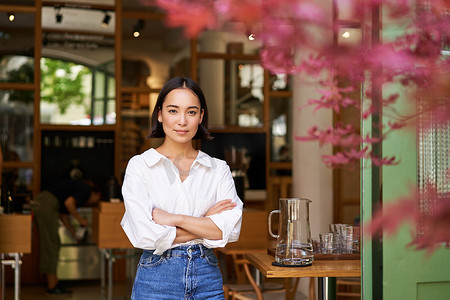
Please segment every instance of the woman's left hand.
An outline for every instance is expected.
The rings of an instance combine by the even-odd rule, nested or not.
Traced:
[[[231,199],[226,199],[218,202],[214,205],[206,212],[205,217],[213,215],[218,214],[224,211],[234,209],[232,208],[236,207],[236,203],[233,203]]]
[[[177,226],[177,217],[178,215],[170,213],[167,212],[159,208],[154,208],[152,212],[153,221],[158,224],[160,225]]]

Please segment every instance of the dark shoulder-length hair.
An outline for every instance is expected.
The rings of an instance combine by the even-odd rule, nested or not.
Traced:
[[[166,97],[172,90],[177,89],[188,89],[194,93],[199,100],[200,104],[200,111],[203,111],[203,118],[201,124],[198,125],[198,129],[193,139],[204,139],[208,140],[213,139],[207,129],[208,121],[208,114],[205,96],[204,95],[201,89],[195,81],[189,78],[179,77],[175,77],[166,82],[159,94],[151,118],[151,130],[147,138],[160,138],[165,137],[165,135],[162,124],[158,120],[158,114],[161,110]]]

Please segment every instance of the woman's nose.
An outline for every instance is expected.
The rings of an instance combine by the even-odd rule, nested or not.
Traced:
[[[180,114],[179,123],[181,125],[185,125],[187,123],[187,119],[185,115],[186,114]]]

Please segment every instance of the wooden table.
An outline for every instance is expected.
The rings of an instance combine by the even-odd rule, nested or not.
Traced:
[[[323,299],[327,300],[336,298],[335,279],[337,277],[361,277],[361,266],[360,260],[315,260],[311,266],[305,267],[281,267],[273,266],[272,264],[275,260],[273,256],[266,253],[247,253],[246,257],[262,274],[268,278],[287,278],[310,277],[317,277],[319,282],[318,287],[318,291],[319,299]]]
[[[5,265],[10,265],[14,270],[14,299],[17,300],[20,298],[20,278],[21,256],[25,253],[31,253],[31,235],[32,227],[31,225],[32,219],[31,215],[13,214],[0,215],[0,259],[2,267],[2,272],[1,276],[2,280],[2,299],[4,299],[4,269]],[[14,257],[14,260],[5,260],[6,255]]]

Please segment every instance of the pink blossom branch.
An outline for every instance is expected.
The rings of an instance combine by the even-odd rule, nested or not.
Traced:
[[[324,42],[313,28],[331,32],[337,28],[329,21],[327,9],[310,0],[155,0],[156,4],[167,11],[167,22],[169,26],[182,26],[187,37],[197,37],[203,30],[228,28],[255,33],[263,45],[260,54],[262,66],[271,73],[299,74],[316,80],[326,71],[333,80],[321,82],[320,98],[309,100],[306,105],[314,106],[314,110],[329,109],[338,114],[349,108],[359,109],[364,120],[376,114],[379,103],[383,108],[383,115],[393,117],[384,127],[380,124],[381,138],[362,137],[352,125],[340,123],[321,131],[316,125],[309,129],[307,136],[295,136],[296,141],[316,141],[321,145],[330,144],[340,151],[322,157],[324,163],[332,168],[358,165],[361,159],[370,159],[375,166],[394,165],[399,163],[395,156],[379,158],[370,151],[374,145],[386,139],[392,131],[403,129],[421,113],[432,113],[437,123],[447,126],[450,119],[450,102],[448,98],[448,79],[450,75],[450,58],[441,54],[444,43],[448,46],[450,38],[450,19],[448,15],[450,4],[448,0],[428,0],[429,8],[422,9],[419,2],[416,12],[411,0],[367,0],[358,5],[352,0],[339,0],[350,8],[352,17],[364,24],[364,16],[369,15],[373,9],[382,6],[389,16],[398,20],[405,20],[406,30],[393,41],[374,46],[364,43],[359,46],[345,47],[340,45],[331,47],[329,41]],[[394,83],[406,89],[420,89],[430,94],[427,108],[407,116],[395,108],[399,95],[395,93],[364,107],[350,95],[365,78],[368,72],[374,74],[372,83],[378,86]],[[437,242],[444,241],[448,244],[450,240],[450,196],[436,193],[435,214],[431,217],[419,215],[427,229],[422,237],[413,239],[411,244],[419,248],[435,249]],[[414,192],[409,196],[387,205],[375,217],[369,227],[369,232],[375,232],[384,228],[389,236],[404,222],[414,224],[420,221],[416,204],[420,196]],[[298,61],[293,58],[297,49],[306,49],[317,54]],[[339,87],[334,79],[336,76],[348,78],[355,86]],[[404,97],[415,105],[416,97]],[[153,0],[139,0],[153,6]],[[368,93],[366,97],[369,101],[373,96]]]
[[[372,220],[364,225],[364,233],[369,235],[374,234],[379,234],[383,232],[389,237],[394,235],[402,225],[407,224],[410,228],[412,236],[412,241],[407,245],[420,249],[427,249],[427,255],[431,255],[440,245],[445,244],[448,248],[450,244],[450,193],[438,192],[435,186],[430,185],[424,189],[424,194],[419,194],[416,189],[413,189],[408,196],[399,199],[392,203],[384,204],[382,208],[377,209]],[[422,199],[426,199],[429,206],[426,211],[419,211],[418,206]],[[417,224],[421,224],[422,233],[417,232]]]

